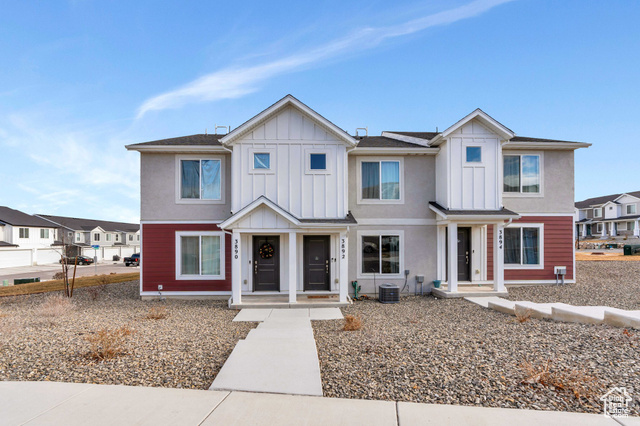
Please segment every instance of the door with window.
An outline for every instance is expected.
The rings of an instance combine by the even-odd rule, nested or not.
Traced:
[[[279,236],[253,236],[253,290],[257,292],[260,291],[280,291],[279,250]]]
[[[470,269],[471,261],[471,246],[470,242],[471,228],[465,227],[460,227],[458,230],[458,281],[470,281],[471,279]]]
[[[303,269],[304,291],[330,291],[330,236],[318,236],[308,235],[303,237],[303,246],[304,260]]]

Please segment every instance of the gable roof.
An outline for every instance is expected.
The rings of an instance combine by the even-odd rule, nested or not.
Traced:
[[[290,94],[284,97],[241,125],[222,137],[219,141],[224,145],[229,145],[250,131],[250,130],[274,116],[280,111],[288,107],[294,107],[310,117],[328,131],[349,145],[354,146],[358,143],[353,137],[330,121],[325,118]]]
[[[91,231],[99,227],[100,228],[107,232],[128,232],[133,233],[137,232],[140,228],[139,224],[126,223],[88,219],[38,214],[38,216],[55,224],[74,231]]]
[[[614,201],[624,195],[630,195],[640,199],[640,191],[621,193],[591,198],[581,201],[575,203],[575,207],[579,209],[583,209],[588,208],[592,206],[597,206],[602,205],[610,201]]]
[[[225,135],[219,134],[195,134],[193,135],[185,136],[152,141],[128,145],[127,147],[163,146],[178,146],[182,145],[199,146],[223,146],[219,141]]]
[[[476,119],[485,126],[505,140],[509,140],[515,136],[514,132],[490,116],[479,108],[478,108],[430,140],[429,145],[432,146],[438,146],[441,142],[441,140],[445,138],[462,126],[471,121]]]
[[[375,147],[404,148],[428,148],[427,146],[403,141],[391,138],[384,136],[359,136],[355,138],[359,141],[358,142],[357,148],[366,147]]]
[[[4,206],[0,206],[0,221],[10,225],[17,226],[36,227],[53,228],[56,227],[49,222],[38,217],[24,213],[20,211]]]

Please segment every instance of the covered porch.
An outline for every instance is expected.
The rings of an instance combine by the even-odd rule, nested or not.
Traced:
[[[231,244],[232,296],[228,305],[233,308],[284,308],[335,307],[349,305],[348,290],[348,254],[349,228],[357,224],[351,215],[341,219],[304,219],[296,217],[265,197],[260,197],[222,223],[220,227],[231,234]]]

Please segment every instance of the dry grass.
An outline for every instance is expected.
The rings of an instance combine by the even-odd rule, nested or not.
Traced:
[[[31,283],[4,287],[0,288],[0,297],[21,295],[59,291],[64,290],[64,282],[61,280],[53,280],[37,283]],[[104,285],[104,279],[99,276],[93,276],[91,277],[84,277],[76,278],[74,287],[75,289],[85,287]],[[107,284],[124,282],[138,280],[140,273],[128,273],[126,274],[104,275],[108,280]]]
[[[168,314],[167,310],[165,306],[155,306],[150,308],[146,316],[146,319],[158,320],[167,318]]]
[[[39,316],[46,318],[50,322],[54,322],[58,318],[70,312],[74,307],[72,300],[61,295],[51,295],[37,308]]]
[[[111,277],[110,275],[102,274],[104,275],[99,275],[94,277],[98,285],[105,285],[110,283]]]
[[[89,353],[87,354],[88,358],[99,361],[115,358],[126,353],[124,347],[128,337],[134,332],[129,327],[124,326],[114,330],[102,329],[90,336],[86,338],[90,345]]]
[[[345,318],[345,323],[343,329],[345,331],[353,331],[360,330],[362,327],[362,320],[358,317],[351,315],[346,315]]]
[[[515,312],[515,318],[518,323],[523,323],[529,321],[531,318],[532,310],[530,309],[517,309],[516,307]]]
[[[551,387],[560,392],[571,392],[581,405],[585,403],[593,405],[598,403],[598,398],[602,391],[598,385],[596,378],[587,374],[583,370],[569,369],[565,369],[559,370],[554,368],[550,359],[540,364],[534,364],[526,360],[520,365],[525,375],[525,379],[521,383],[531,385],[539,384],[546,387]]]
[[[579,261],[640,261],[640,255],[624,256],[623,253],[609,253],[605,252],[600,254],[593,254],[589,252],[576,252],[575,258]]]

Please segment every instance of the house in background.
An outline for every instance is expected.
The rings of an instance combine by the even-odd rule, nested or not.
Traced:
[[[195,135],[129,145],[127,149],[140,152],[141,160],[142,296],[231,296],[230,306],[243,307],[248,296],[279,295],[290,305],[309,300],[308,296],[334,298],[341,303],[347,302],[352,281],[358,281],[364,293],[374,294],[381,282],[414,288],[422,281],[443,280],[442,297],[456,297],[484,286],[488,293],[504,294],[508,284],[542,284],[555,282],[557,266],[566,268],[566,281],[574,282],[573,222],[574,150],[589,146],[585,143],[515,136],[514,132],[478,108],[442,132],[383,132],[381,136],[352,136],[289,94],[226,135]]]
[[[620,236],[627,236],[640,237],[640,191],[635,191],[592,198],[575,203],[576,215],[576,231],[580,238],[586,238],[591,237],[604,238]]]
[[[48,221],[4,206],[0,206],[0,268],[9,267],[28,266],[52,263],[58,261],[61,255],[60,250],[54,245],[55,237],[55,226]]]
[[[91,257],[97,256],[99,261],[104,260],[112,260],[114,256],[125,257],[138,252],[140,245],[140,226],[135,224],[58,216],[40,214],[36,216],[55,226],[58,240],[70,246],[68,255],[83,255]],[[99,250],[94,250],[91,246],[99,246]]]

